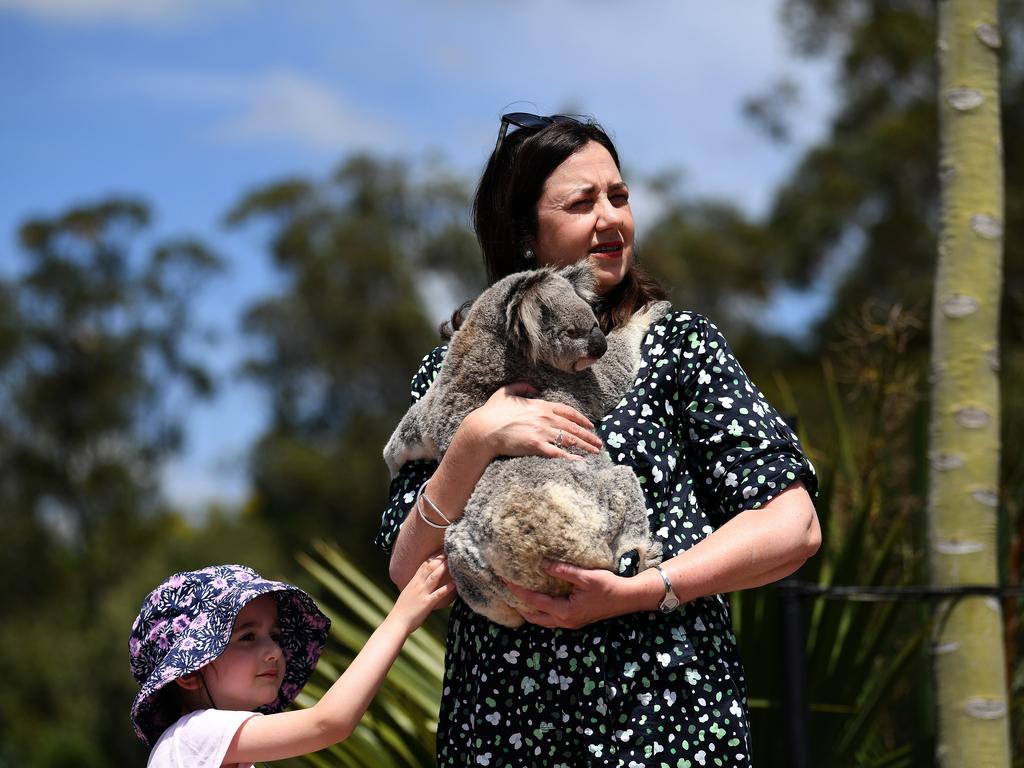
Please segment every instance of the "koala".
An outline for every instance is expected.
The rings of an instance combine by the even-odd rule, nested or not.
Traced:
[[[463,419],[503,385],[526,380],[538,390],[538,397],[572,406],[596,423],[624,397],[639,370],[641,342],[652,322],[665,314],[669,303],[659,302],[634,315],[630,322],[605,336],[601,331],[591,305],[594,300],[594,277],[589,264],[582,262],[558,271],[548,268],[514,274],[495,283],[473,303],[461,328],[455,333],[439,373],[425,395],[410,408],[387,443],[383,455],[393,475],[407,460],[441,457]],[[614,464],[606,451],[590,455],[577,448],[582,461],[533,457],[499,458],[487,467],[466,506],[463,516],[446,529],[444,547],[459,593],[471,608],[498,623],[512,628],[523,623],[515,596],[505,588],[505,580],[553,595],[567,595],[571,585],[548,575],[542,568],[545,559],[563,560],[583,567],[615,569],[622,554],[638,551],[641,570],[660,562],[660,547],[651,540],[642,490],[632,469]]]
[[[536,591],[558,596],[568,596],[572,585],[549,575],[543,568],[544,560],[560,560],[585,568],[615,570],[622,555],[637,551],[640,571],[661,562],[661,545],[652,541],[639,480],[629,467],[614,464],[606,451],[577,460],[531,456],[499,459],[489,464],[468,502],[462,516],[445,531],[444,546],[450,571],[460,596],[473,610],[504,626],[517,627],[525,621],[516,609],[524,606],[506,587],[506,580]]]
[[[465,416],[485,403],[498,388],[517,381],[528,381],[539,391],[540,398],[573,406],[594,423],[611,410],[628,390],[639,371],[640,345],[652,321],[665,314],[669,302],[658,302],[635,314],[629,323],[604,337],[591,306],[595,299],[593,274],[587,261],[557,271],[549,268],[517,273],[504,278],[483,292],[471,307],[461,328],[454,334],[442,367],[427,393],[408,410],[384,448],[384,458],[393,477],[407,460],[440,459]]]

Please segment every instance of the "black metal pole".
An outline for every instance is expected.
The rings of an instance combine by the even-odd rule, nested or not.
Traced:
[[[811,768],[811,746],[806,654],[805,649],[806,640],[803,616],[803,602],[796,586],[797,579],[795,574],[777,585],[779,605],[783,683],[782,699],[784,724],[792,768]]]

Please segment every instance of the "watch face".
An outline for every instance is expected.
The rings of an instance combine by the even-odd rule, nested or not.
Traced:
[[[660,604],[659,608],[664,613],[669,613],[676,609],[680,604],[678,599],[673,595],[667,595]]]

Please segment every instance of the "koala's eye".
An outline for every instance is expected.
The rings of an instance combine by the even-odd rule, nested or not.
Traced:
[[[566,336],[571,339],[575,339],[579,338],[581,334],[579,330],[574,328],[571,328],[566,331]]]

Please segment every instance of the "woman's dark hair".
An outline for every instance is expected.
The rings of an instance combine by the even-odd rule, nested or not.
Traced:
[[[515,272],[536,268],[536,264],[524,256],[537,231],[536,207],[546,180],[562,163],[590,142],[595,142],[606,148],[616,165],[620,167],[617,151],[607,133],[594,121],[558,120],[540,129],[519,128],[509,132],[489,159],[476,191],[473,208],[474,229],[481,248],[489,285]],[[626,321],[636,311],[651,301],[667,298],[666,292],[653,280],[632,264],[620,284],[603,298],[597,310],[599,324],[606,333]],[[448,336],[459,327],[471,302],[467,302],[454,313],[450,322],[442,328],[442,335]]]

